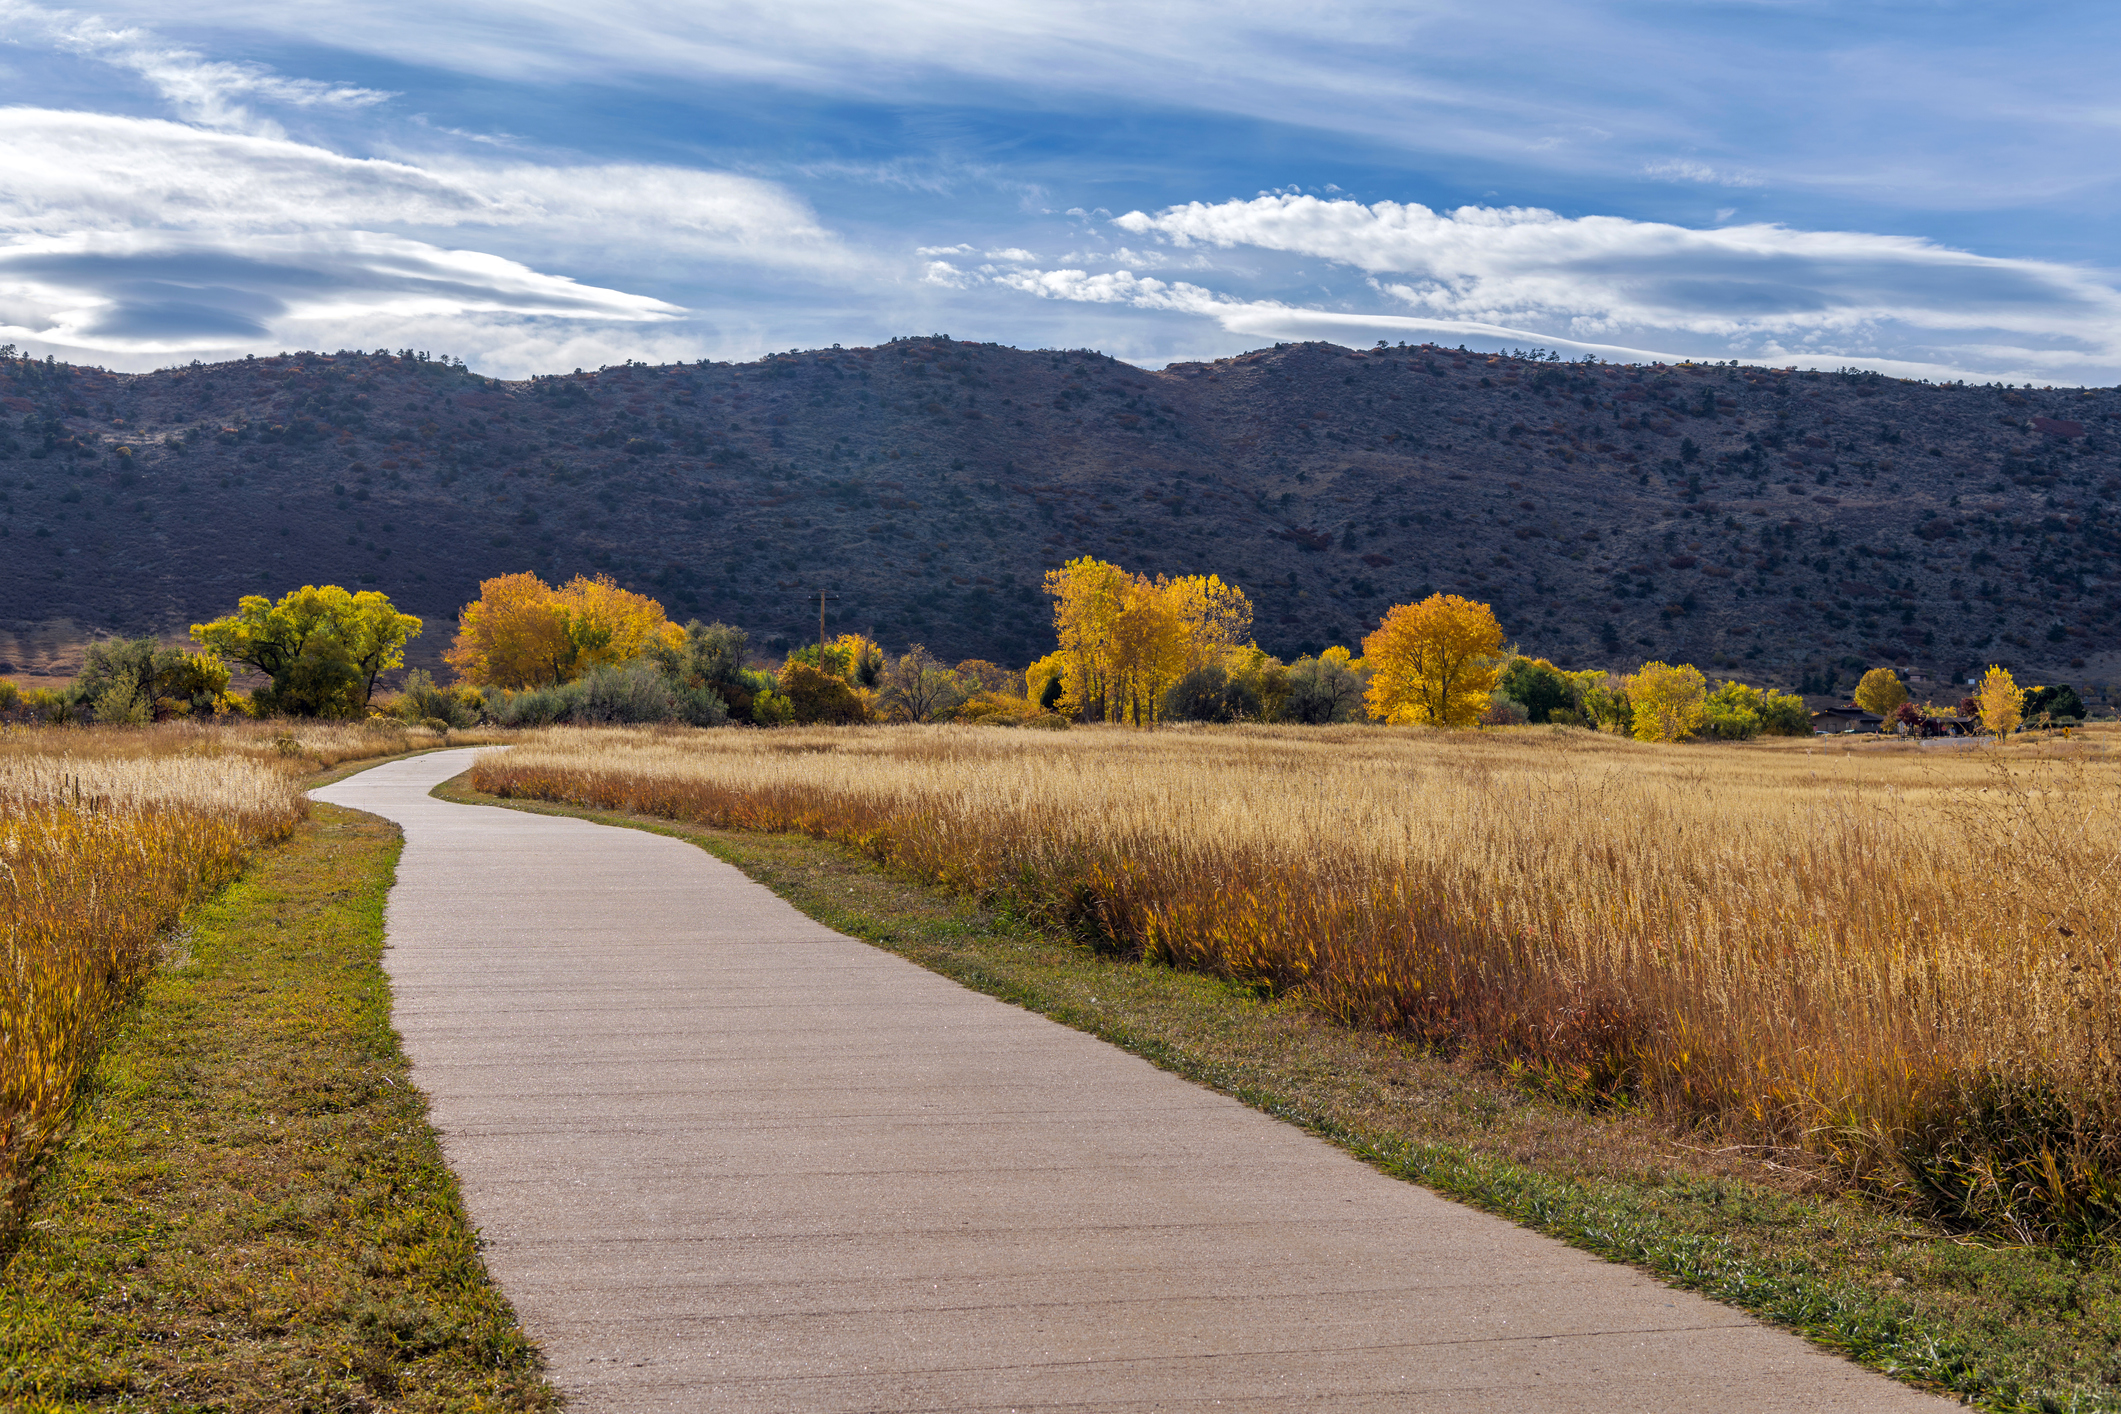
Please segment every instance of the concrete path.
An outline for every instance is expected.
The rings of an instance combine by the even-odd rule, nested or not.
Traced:
[[[431,799],[428,790],[471,764],[468,750],[391,762],[314,793],[401,823],[407,840],[387,918],[397,1021],[494,1271],[577,1411],[1274,1410],[1906,1410],[1950,1408],[1711,1303],[1376,1173],[1322,1142],[1075,1031],[976,993],[817,924],[693,845],[638,831]]]

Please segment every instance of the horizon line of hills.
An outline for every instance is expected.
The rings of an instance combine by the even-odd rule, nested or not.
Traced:
[[[91,633],[166,634],[230,610],[239,595],[325,582],[386,589],[410,613],[450,619],[490,576],[529,568],[549,579],[600,572],[668,604],[672,617],[740,622],[774,653],[815,636],[818,590],[827,591],[829,626],[958,658],[1031,661],[1050,639],[1042,575],[1080,553],[1152,574],[1216,573],[1247,591],[1261,646],[1285,659],[1362,639],[1385,608],[1442,590],[1486,601],[1524,650],[1574,668],[1661,657],[1812,694],[1834,693],[1879,664],[1942,683],[1994,661],[2033,679],[2067,674],[2097,698],[2121,666],[2121,391],[1982,387],[1716,364],[1608,365],[1470,353],[1431,345],[1363,349],[1304,342],[1151,372],[1087,351],[1028,351],[933,337],[768,356],[746,364],[633,364],[505,383],[412,354],[292,354],[129,374],[0,356],[0,657],[17,673],[61,665]],[[439,665],[431,642],[412,665]]]

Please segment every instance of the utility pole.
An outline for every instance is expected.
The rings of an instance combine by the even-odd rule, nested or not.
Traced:
[[[824,662],[826,603],[828,598],[836,601],[839,596],[829,595],[821,588],[818,593],[819,605],[819,619],[818,642],[819,654],[818,667],[823,670]]]

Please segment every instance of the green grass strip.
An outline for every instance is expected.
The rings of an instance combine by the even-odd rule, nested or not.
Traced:
[[[568,815],[687,838],[754,878],[821,923],[884,948],[974,989],[1048,1016],[1320,1136],[1385,1171],[1749,1312],[1892,1376],[1998,1411],[2121,1411],[2121,1255],[2109,1249],[2070,1253],[1985,1247],[1930,1228],[1857,1197],[1764,1181],[1757,1164],[1696,1151],[1641,1115],[1592,1116],[1382,1037],[1341,1028],[1288,1001],[1271,1001],[1206,976],[1111,958],[886,870],[842,847],[799,836],[743,834],[625,814],[483,796],[456,779],[434,792],[445,799]]]
[[[382,970],[383,910],[400,844],[396,829],[367,815],[320,806],[289,842],[261,856],[245,877],[190,917],[170,960],[117,1025],[83,1091],[73,1131],[43,1174],[20,1241],[0,1273],[0,1405],[17,1410],[287,1411],[292,1410],[517,1411],[557,1408],[535,1351],[489,1276],[390,1021],[390,993]]]

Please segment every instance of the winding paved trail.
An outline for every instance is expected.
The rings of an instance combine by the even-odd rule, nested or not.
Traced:
[[[1254,1410],[1939,1410],[1956,1407],[1898,1386],[1734,1312],[1377,1173],[1321,1141],[1080,1033],[979,994],[819,925],[692,844],[639,831],[431,799],[429,789],[470,766],[471,751],[451,751],[381,765],[314,794],[400,823],[407,841],[387,914],[395,1017],[497,1278],[579,1411]]]

